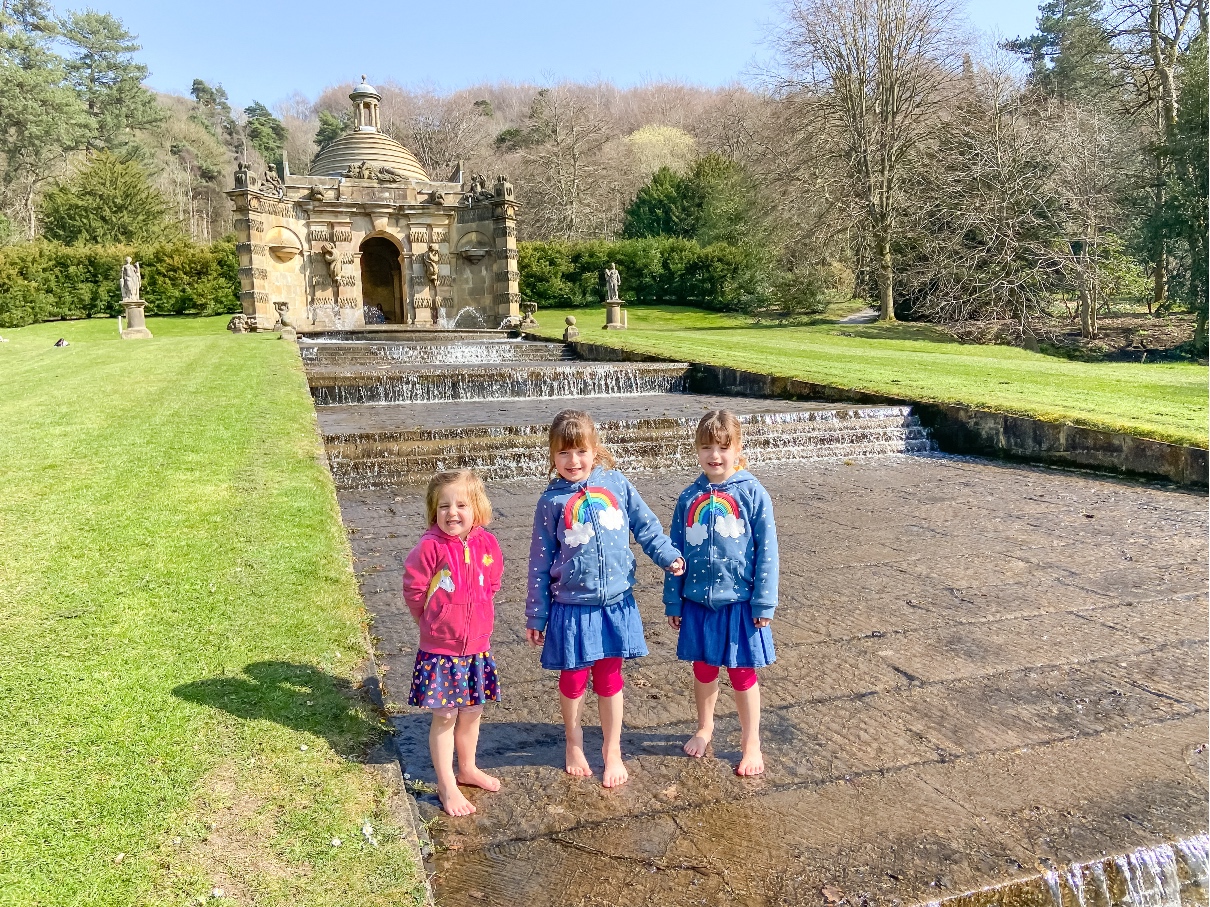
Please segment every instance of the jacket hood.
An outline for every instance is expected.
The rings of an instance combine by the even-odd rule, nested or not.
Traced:
[[[558,475],[553,478],[548,485],[547,490],[561,492],[580,488],[592,482],[600,483],[606,471],[602,466],[594,466],[587,477],[576,482],[571,482]]]
[[[722,483],[712,485],[704,473],[700,475],[693,487],[700,490],[705,491],[712,487],[725,490],[735,488],[752,483],[758,483],[757,478],[745,469],[741,469]]]

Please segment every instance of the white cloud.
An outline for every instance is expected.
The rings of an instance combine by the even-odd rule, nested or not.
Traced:
[[[745,533],[745,524],[743,520],[733,515],[729,514],[725,516],[717,516],[715,519],[715,531],[724,537],[731,538],[737,538]]]
[[[704,524],[695,524],[687,527],[685,531],[685,537],[689,545],[697,546],[703,543],[707,534],[707,526]]]
[[[587,524],[575,522],[572,527],[566,530],[564,540],[565,544],[572,548],[577,547],[589,541],[595,534],[591,524]]]
[[[598,518],[602,526],[611,530],[621,530],[625,524],[625,518],[622,512],[618,509],[610,507],[600,513]]]

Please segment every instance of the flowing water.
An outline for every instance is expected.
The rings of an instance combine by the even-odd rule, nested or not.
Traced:
[[[444,332],[394,329],[309,335],[299,343],[334,476],[341,487],[374,487],[425,481],[437,469],[472,467],[488,478],[539,477],[546,473],[546,432],[553,413],[571,407],[587,409],[598,421],[604,440],[624,470],[694,463],[692,435],[700,414],[710,408],[732,408],[744,424],[744,450],[753,465],[929,452],[933,444],[909,407],[830,405],[691,394],[694,370],[686,363],[648,362],[591,362],[579,360],[570,345],[510,339],[505,332]]]
[[[1203,834],[1174,843],[1138,849],[1128,853],[1047,871],[1040,876],[991,887],[928,903],[926,907],[1208,907],[1208,863],[1210,859],[1210,835]]]

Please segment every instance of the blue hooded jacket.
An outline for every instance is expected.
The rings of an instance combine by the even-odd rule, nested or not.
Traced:
[[[618,471],[595,467],[585,481],[573,483],[556,476],[537,502],[529,560],[528,596],[526,606],[527,628],[545,631],[552,600],[567,604],[606,606],[617,603],[629,594],[634,582],[635,560],[629,545],[631,531],[644,552],[659,566],[665,569],[682,556],[663,532],[660,522],[630,482]]]
[[[740,470],[721,484],[712,485],[704,474],[681,494],[674,510],[670,532],[672,543],[682,551],[686,560],[686,572],[680,577],[665,575],[663,599],[667,616],[680,616],[684,599],[714,610],[737,602],[750,601],[754,618],[772,618],[778,599],[779,560],[772,502],[767,491],[749,471]]]

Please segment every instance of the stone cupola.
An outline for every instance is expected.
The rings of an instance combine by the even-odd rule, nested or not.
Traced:
[[[401,144],[381,131],[380,104],[381,96],[363,74],[362,81],[349,96],[352,103],[352,130],[339,137],[315,156],[310,165],[310,174],[314,176],[348,176],[350,169],[364,164],[397,180],[429,181],[429,176],[417,158]]]
[[[366,83],[366,75],[361,75],[361,83],[349,96],[354,106],[354,128],[360,132],[381,132],[380,111],[381,96],[374,87]]]

